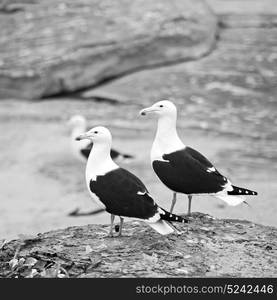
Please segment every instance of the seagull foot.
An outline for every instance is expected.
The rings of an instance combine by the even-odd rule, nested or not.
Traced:
[[[119,225],[115,225],[115,232],[119,232],[120,226]]]

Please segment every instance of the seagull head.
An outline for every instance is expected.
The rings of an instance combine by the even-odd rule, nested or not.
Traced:
[[[163,100],[153,104],[153,105],[140,111],[140,115],[144,116],[149,114],[153,114],[158,115],[159,118],[164,116],[168,117],[172,117],[176,118],[177,112],[176,106],[171,101],[167,100]]]
[[[87,139],[91,141],[95,144],[111,144],[112,138],[110,131],[105,127],[101,126],[97,126],[82,134],[76,137],[76,140],[79,141],[85,139]]]
[[[85,128],[82,130],[85,130],[86,124],[86,120],[84,116],[80,115],[75,115],[73,116],[68,120],[67,124],[72,128]]]

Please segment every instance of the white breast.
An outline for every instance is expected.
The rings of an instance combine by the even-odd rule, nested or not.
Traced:
[[[110,159],[109,159],[104,162],[98,163],[100,162],[95,161],[94,163],[90,161],[88,161],[86,168],[86,182],[88,190],[91,196],[98,204],[100,206],[105,208],[104,204],[99,200],[98,196],[91,192],[90,187],[90,182],[91,180],[95,181],[97,178],[97,176],[102,176],[115,169],[120,168]]]
[[[173,140],[164,141],[160,139],[155,139],[152,146],[151,151],[151,162],[153,162],[155,160],[165,161],[164,160],[162,157],[164,154],[168,154],[185,148],[185,145],[179,140]]]
[[[162,156],[164,153],[163,151],[158,144],[154,142],[151,149],[151,162],[153,162],[155,160],[163,160]]]

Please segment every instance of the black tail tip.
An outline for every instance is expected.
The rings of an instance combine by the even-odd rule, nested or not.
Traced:
[[[250,195],[258,195],[258,193],[254,191],[249,191]]]
[[[189,220],[184,218],[180,218],[180,222],[183,223],[189,223]]]

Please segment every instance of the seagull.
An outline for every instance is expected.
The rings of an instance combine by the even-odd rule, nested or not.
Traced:
[[[158,122],[156,134],[151,151],[151,161],[154,171],[159,178],[169,189],[173,191],[173,197],[170,212],[171,214],[177,199],[177,193],[182,193],[188,195],[188,215],[191,215],[191,203],[193,195],[204,194],[210,194],[224,201],[231,206],[236,206],[245,201],[244,195],[257,195],[257,193],[248,189],[238,187],[233,185],[230,180],[221,174],[207,158],[197,151],[190,147],[184,145],[179,137],[176,129],[177,115],[177,107],[170,101],[164,100],[156,103],[151,106],[140,111],[140,115],[154,114],[158,116]]]
[[[80,141],[87,139],[93,143],[93,147],[89,155],[86,167],[86,181],[87,187],[92,198],[96,200],[107,212],[111,214],[111,223],[109,236],[113,237],[113,224],[116,215],[120,217],[119,237],[122,233],[123,222],[125,217],[142,220],[148,224],[159,233],[163,235],[169,234],[173,232],[175,227],[170,223],[173,221],[187,223],[187,219],[170,213],[157,205],[141,180],[133,174],[127,170],[118,166],[111,157],[112,136],[110,132],[106,127],[98,126],[78,136],[76,140]]]
[[[71,128],[71,135],[70,139],[71,145],[71,149],[73,154],[79,161],[86,162],[87,160],[92,147],[93,147],[93,143],[91,141],[87,140],[83,140],[79,142],[76,141],[76,137],[80,135],[82,133],[88,130],[87,126],[87,122],[84,116],[80,115],[74,115],[69,119],[68,124]],[[116,150],[115,149],[111,149],[111,157],[117,160],[117,161],[121,161],[125,163],[129,162],[130,160],[134,158],[134,156],[127,154],[123,154]]]

